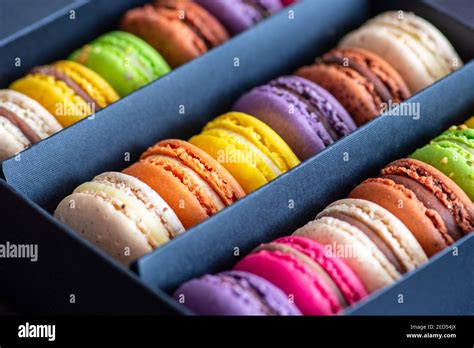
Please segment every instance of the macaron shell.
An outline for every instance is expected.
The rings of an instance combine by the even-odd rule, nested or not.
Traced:
[[[432,58],[422,49],[416,41],[408,36],[398,36],[397,32],[389,28],[361,28],[345,36],[338,45],[341,47],[355,47],[369,50],[377,54],[390,63],[399,72],[406,82],[412,93],[415,93],[426,87],[436,81],[437,75],[431,73],[426,69],[426,65],[430,66]]]
[[[337,213],[354,218],[361,222],[377,234],[389,248],[403,268],[407,271],[411,271],[423,263],[427,261],[427,257],[420,245],[408,228],[389,211],[374,203],[366,200],[356,199],[343,199],[332,203],[321,212],[318,217],[325,216],[332,213]]]
[[[33,99],[23,94],[13,90],[8,89],[0,90],[0,102],[11,102],[26,112],[27,111],[31,114],[33,114],[35,119],[40,125],[45,135],[51,135],[63,129],[62,127],[52,114],[47,111],[43,106]]]
[[[148,5],[128,11],[122,19],[120,26],[123,30],[134,34],[142,38],[160,52],[169,64],[173,67],[179,66],[199,56],[208,51],[207,45],[217,46],[229,39],[226,31],[216,19],[200,6],[192,2],[175,0],[177,1],[165,1],[157,2],[154,6]],[[185,14],[184,20],[180,18],[181,12]]]
[[[474,168],[471,163],[474,163],[474,157],[459,147],[452,144],[451,142],[443,142],[427,145],[415,151],[410,157],[420,160],[431,165],[439,170],[449,177],[459,185],[469,197],[474,202]]]
[[[0,162],[14,155],[28,147],[30,144],[29,140],[27,139],[19,129],[8,120],[0,116]]]
[[[253,115],[267,124],[281,136],[300,159],[304,160],[319,152],[334,141],[326,126],[326,122],[341,137],[357,128],[347,112],[331,94],[322,88],[308,80],[295,76],[284,76],[272,81],[266,85],[255,88],[241,97],[233,106],[233,110]],[[320,120],[321,116],[324,120]]]
[[[73,61],[62,60],[64,61],[58,61],[52,64],[52,66],[63,72],[84,89],[89,96],[97,103],[99,107],[103,108],[119,99],[118,95],[112,87],[99,75],[93,71],[82,65]]]
[[[183,233],[185,231],[183,226],[174,212],[164,200],[151,188],[143,182],[131,176],[118,172],[105,172],[93,178],[93,184],[106,184],[109,188],[110,196],[114,196],[116,190],[121,191],[128,194],[132,193],[135,199],[131,200],[127,197],[121,200],[124,204],[125,202],[130,209],[133,205],[139,205],[134,208],[137,210],[146,210],[146,215],[153,214],[151,224],[155,225],[148,228],[148,239],[149,243],[156,247]],[[141,223],[145,223],[145,218],[140,218]],[[136,213],[135,215],[145,215]],[[107,193],[104,189],[103,193]],[[153,233],[152,229],[156,231]]]
[[[330,92],[345,108],[359,126],[369,121],[380,114],[381,99],[369,91],[371,88],[363,86],[367,86],[367,81],[359,75],[348,68],[339,67],[330,65],[317,64],[312,66],[302,67],[294,73],[318,84]]]
[[[336,297],[325,283],[319,281],[311,270],[303,265],[292,255],[262,250],[247,256],[235,265],[234,270],[249,272],[257,275],[269,281],[281,289],[288,295],[292,295],[296,305],[304,315],[328,315],[335,314],[336,310],[334,306],[337,302]]]
[[[0,90],[0,162],[14,155],[30,146],[63,129],[57,121],[47,110],[34,100],[23,94],[13,90],[5,89]]]
[[[55,80],[52,76],[37,74],[30,74],[12,83],[10,88],[26,95],[37,101],[51,113],[59,122],[64,128],[86,117],[92,113],[90,106],[70,88],[64,82]]]
[[[386,12],[374,17],[371,21],[379,23],[380,25],[397,26],[414,37],[426,47],[436,57],[439,64],[445,69],[451,72],[462,65],[462,62],[454,48],[443,34],[433,25],[429,22],[411,12],[404,13],[401,21],[399,12]]]
[[[193,170],[210,185],[223,201],[227,205],[231,204],[244,196],[245,192],[235,179],[230,174],[230,173],[208,154],[199,148],[185,141],[174,139],[169,139],[161,141],[150,148],[141,155],[141,159],[156,155],[163,155],[177,158]]]
[[[249,193],[268,183],[267,179],[257,167],[254,162],[250,160],[251,156],[247,153],[232,146],[232,143],[227,141],[226,139],[204,134],[199,134],[191,138],[189,142],[203,150],[219,162],[237,181],[246,193]],[[227,160],[221,155],[224,153],[230,158],[241,159],[235,161]]]
[[[367,296],[367,293],[361,281],[346,263],[337,257],[332,257],[324,246],[310,239],[298,236],[288,236],[277,239],[275,242],[280,243],[284,243],[301,252],[310,257],[319,264],[330,277],[344,297],[349,306]]]
[[[374,202],[392,213],[411,231],[422,247],[426,254],[430,257],[448,246],[449,242],[446,238],[434,224],[432,219],[428,218],[429,213],[424,205],[418,200],[413,192],[398,184],[388,179],[377,178],[366,180],[351,191],[348,198],[362,199]]]
[[[122,97],[131,93],[146,84],[169,72],[170,68],[160,55],[150,46],[146,42],[131,34],[117,31],[105,34],[88,44],[72,53],[68,58],[82,64],[94,71],[107,81],[114,89]]]
[[[158,193],[170,206],[184,226],[187,229],[210,217],[194,193],[189,190],[187,186],[182,183],[180,179],[171,172],[162,167],[146,161],[139,161],[124,170],[123,173],[133,176],[144,182]]]
[[[104,200],[103,198],[83,193],[73,193],[62,200],[56,209],[54,215],[57,219],[64,223],[94,244],[98,246],[114,258],[127,265],[152,250],[152,248],[141,231],[137,227],[136,222],[132,220],[125,215],[111,203]]]
[[[380,14],[370,20],[359,29],[352,32],[345,36],[338,45],[342,47],[358,47],[370,50],[383,58],[393,66],[402,76],[407,83],[412,93],[415,93],[436,81],[462,65],[461,60],[447,39],[433,26],[422,18],[407,12],[400,13],[394,11]]]
[[[310,222],[294,232],[294,235],[305,237],[313,240],[331,249],[333,255],[340,258],[350,267],[363,283],[366,290],[370,293],[392,283],[398,279],[400,275],[393,266],[365,234],[358,229],[340,220],[328,217],[324,217]]]
[[[468,196],[460,189],[458,185],[445,175],[434,167],[421,161],[414,159],[405,158],[393,162],[389,164],[381,170],[381,175],[388,176],[395,181],[402,179],[401,185],[408,179],[408,188],[412,189],[415,194],[420,196],[423,203],[428,208],[437,212],[442,220],[448,235],[453,242],[461,238],[466,234],[474,231],[474,206]],[[428,195],[421,193],[420,189],[415,187],[410,188],[410,181],[422,185],[423,191],[428,192]]]
[[[287,297],[282,291],[266,280],[255,275],[245,272],[229,271],[213,275],[206,275],[197,279],[193,279],[185,283],[179,287],[174,294],[174,298],[185,305],[195,313],[201,315],[266,315],[270,314],[283,315],[302,315],[294,305],[290,303]],[[267,308],[274,313],[267,313]]]
[[[474,116],[470,118],[466,121],[465,125],[470,128],[474,128]]]
[[[283,7],[280,0],[252,0],[248,1],[238,0],[234,0],[231,2],[224,0],[194,0],[199,4],[205,8],[217,18],[229,31],[233,36],[248,29],[265,18],[253,7],[260,5],[270,14],[275,13]],[[253,6],[252,7],[252,2],[258,4]]]
[[[202,133],[191,138],[189,142],[205,151],[222,164],[239,183],[247,194],[299,163],[296,156],[284,141],[269,126],[252,116],[236,112],[231,112],[220,116],[207,124]]]

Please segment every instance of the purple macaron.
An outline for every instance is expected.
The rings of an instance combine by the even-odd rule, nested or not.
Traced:
[[[356,129],[356,125],[346,110],[327,90],[308,80],[297,76],[284,76],[271,81],[265,85],[257,87],[242,96],[234,105],[232,110],[246,113],[255,116],[273,128],[290,146],[300,160],[305,160]]]
[[[198,0],[194,0],[217,18],[233,36],[251,27],[262,20],[283,8],[283,6],[280,0]]]
[[[193,279],[180,286],[174,295],[175,299],[186,306],[196,314],[202,315],[301,315],[301,313],[293,303],[291,303],[285,293],[271,283],[260,277],[246,272],[236,271],[228,271],[212,275],[206,275],[200,278]]]

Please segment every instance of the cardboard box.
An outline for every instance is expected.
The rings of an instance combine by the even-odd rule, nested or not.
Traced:
[[[347,194],[357,183],[374,174],[389,161],[407,155],[449,126],[463,121],[474,109],[474,62],[468,65],[407,101],[420,106],[420,119],[386,116],[376,119],[349,136],[162,247],[138,260],[131,271],[126,269],[51,216],[58,202],[81,183],[104,171],[123,169],[136,160],[140,153],[158,140],[175,137],[185,139],[199,131],[207,121],[227,110],[242,93],[279,75],[288,74],[333,47],[342,36],[382,9],[375,2],[360,0],[321,0],[302,2],[283,11],[203,56],[179,68],[101,111],[92,118],[86,119],[21,153],[20,158],[4,161],[2,168],[6,181],[0,181],[0,209],[11,225],[2,229],[0,241],[39,244],[38,262],[11,260],[0,264],[0,276],[17,285],[0,290],[21,310],[55,313],[190,313],[166,295],[188,278],[231,267],[237,260],[235,249],[243,256],[258,244],[292,232],[315,216],[325,205]],[[471,296],[474,285],[454,276],[456,264],[472,261],[467,250],[473,251],[472,237],[459,242],[459,257],[451,261],[449,250],[432,260],[429,264],[348,311],[353,314],[414,314],[455,314],[473,312]],[[28,56],[26,65],[17,71],[1,64],[2,85],[19,76],[33,66],[58,59],[98,35],[112,28],[125,8],[137,5],[140,1],[120,1],[105,5],[104,1],[81,3],[76,10],[76,21],[72,26],[67,12],[28,34],[9,42],[5,59],[11,59],[18,52]],[[399,9],[412,9],[441,28],[457,28],[447,34],[465,61],[474,56],[468,41],[474,32],[453,18],[440,13],[428,4],[398,1],[389,3]],[[48,41],[44,47],[36,44],[40,38],[59,32],[57,39]],[[448,274],[452,275],[452,288],[436,285]],[[407,294],[405,305],[397,306],[394,294]],[[180,105],[185,105],[186,115],[179,114]],[[447,301],[444,307],[437,304],[443,298]],[[461,295],[452,298],[453,288]],[[430,292],[415,292],[424,287]],[[77,301],[70,303],[71,293]],[[238,57],[239,67],[233,66]],[[295,208],[288,208],[291,200]]]

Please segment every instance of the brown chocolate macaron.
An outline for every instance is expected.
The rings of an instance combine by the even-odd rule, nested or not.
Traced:
[[[121,20],[121,29],[136,35],[145,40],[157,50],[173,68],[181,65],[201,55],[228,40],[229,35],[222,25],[209,13],[199,5],[187,0],[157,0],[154,5],[147,5],[128,11]]]
[[[409,97],[410,93],[404,81],[391,65],[380,57],[366,50],[355,48],[337,49],[330,51],[317,59],[315,64],[298,69],[296,74],[313,81],[332,93],[345,108],[359,126],[371,120],[387,109],[390,103],[399,103]]]
[[[464,192],[449,178],[433,167],[420,161],[412,159],[401,159],[391,163],[381,170],[379,177],[368,179],[352,190],[349,197],[369,200],[383,207],[399,218],[410,230],[421,245],[428,256],[432,256],[468,233],[474,230],[474,205]]]

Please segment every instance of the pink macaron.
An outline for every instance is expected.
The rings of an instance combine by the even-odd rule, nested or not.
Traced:
[[[284,291],[304,315],[331,315],[336,314],[346,307],[367,296],[367,292],[359,279],[343,261],[333,256],[330,250],[325,249],[322,245],[307,238],[295,236],[291,236],[278,239],[270,243],[260,245],[250,254],[243,259],[235,266],[235,270],[250,272],[266,279]]]

